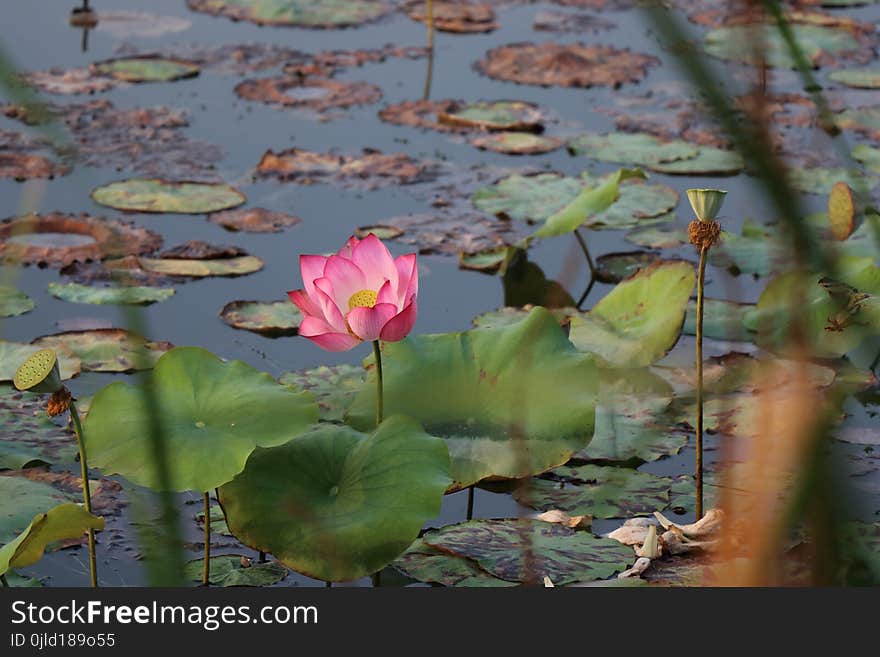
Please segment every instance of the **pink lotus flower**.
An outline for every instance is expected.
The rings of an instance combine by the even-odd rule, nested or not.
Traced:
[[[288,291],[289,298],[305,316],[299,327],[299,335],[306,337],[324,349],[331,351],[343,351],[351,349],[363,341],[400,341],[411,331],[417,316],[418,271],[415,254],[408,254],[394,259],[381,241],[372,233],[362,240],[353,237],[334,255],[328,257],[317,255],[300,255],[300,267],[305,290]]]

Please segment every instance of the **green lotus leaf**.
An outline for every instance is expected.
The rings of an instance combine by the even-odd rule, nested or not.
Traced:
[[[769,67],[797,69],[797,65],[786,42],[775,24],[762,26],[748,25],[725,26],[711,31],[705,36],[705,51],[709,54],[724,60],[756,65],[760,65],[765,62]],[[815,66],[820,66],[825,55],[839,55],[860,49],[859,42],[848,29],[794,22],[788,25],[807,60]],[[754,50],[743,45],[755,42],[758,38],[762,44],[761,59],[757,59]]]
[[[880,107],[873,105],[856,108],[848,108],[834,116],[834,121],[839,128],[846,130],[852,130],[870,137],[875,140],[880,132]]]
[[[572,318],[570,336],[571,341],[579,350],[595,354],[602,360],[617,367],[641,367],[649,365],[664,356],[675,344],[679,338],[687,304],[695,285],[695,275],[691,264],[683,262],[664,262],[642,270],[632,277],[620,283],[586,314]]]
[[[73,496],[44,483],[30,480],[24,477],[2,475],[0,479],[0,544],[10,543],[25,530],[35,517],[60,504],[73,501]]]
[[[509,247],[502,247],[494,249],[473,253],[469,253],[459,252],[459,268],[467,270],[478,271],[489,273],[495,273],[503,268],[509,257]]]
[[[48,545],[60,540],[81,537],[88,529],[103,530],[104,520],[89,513],[79,504],[65,503],[35,516],[25,530],[16,538],[0,548],[0,574],[5,574],[10,567],[18,568],[30,566],[39,561]]]
[[[629,278],[641,270],[649,267],[661,261],[661,259],[657,254],[643,251],[634,251],[631,252],[607,253],[595,258],[596,272],[596,278],[599,282],[608,283],[619,283]]]
[[[43,582],[39,579],[35,577],[30,577],[22,575],[12,570],[8,570],[5,575],[8,584],[10,588],[38,588],[43,586]]]
[[[324,366],[302,371],[284,373],[278,378],[279,383],[304,389],[312,393],[318,405],[321,420],[328,421],[342,422],[344,416],[356,395],[363,385],[365,374],[363,367],[344,364],[332,367]]]
[[[318,419],[318,411],[311,394],[277,384],[271,377],[240,361],[224,362],[207,350],[193,347],[179,347],[169,351],[157,361],[151,380],[152,392],[161,414],[161,424],[170,466],[168,488],[175,491],[209,491],[229,481],[241,471],[254,448],[279,445],[301,434]],[[144,391],[140,387],[118,382],[102,388],[93,399],[84,425],[90,463],[107,474],[120,474],[135,483],[154,489],[160,489],[160,481],[153,467],[151,437],[153,423]]]
[[[532,104],[519,101],[481,101],[466,104],[449,112],[440,113],[438,117],[441,123],[491,130],[505,131],[528,130],[540,129],[542,118],[540,111]]]
[[[234,301],[225,305],[219,314],[223,321],[234,328],[247,330],[271,337],[287,335],[295,335],[302,320],[302,315],[294,304],[288,300],[270,302],[250,301]]]
[[[228,587],[244,586],[251,587],[270,586],[281,581],[287,576],[288,572],[284,566],[274,561],[263,563],[251,562],[250,558],[235,554],[224,554],[210,557],[210,584],[215,586]],[[184,567],[184,575],[186,579],[195,582],[203,581],[204,558],[187,562]]]
[[[273,554],[279,561],[298,572],[326,581],[350,581],[378,571],[407,549],[426,521],[440,513],[443,494],[449,483],[449,456],[443,441],[425,433],[416,421],[402,416],[390,416],[369,436],[342,425],[323,424],[277,448],[255,450],[242,473],[218,491],[230,530],[244,544]]]
[[[746,219],[743,224],[742,235],[738,235],[722,230],[720,243],[709,251],[709,262],[714,266],[729,268],[740,273],[767,276],[783,267],[791,258],[791,246],[783,243],[776,228],[760,224],[750,219]]]
[[[210,507],[210,530],[212,533],[219,534],[223,536],[233,536],[229,530],[221,507],[217,504],[212,503]],[[196,513],[195,518],[197,523],[204,529],[204,510]]]
[[[423,537],[425,543],[448,553],[473,560],[482,568],[494,576],[512,582],[541,582],[546,575],[557,586],[578,582],[605,579],[627,568],[634,560],[633,549],[612,539],[597,537],[590,533],[540,521],[539,520],[475,520],[442,528]]]
[[[851,153],[853,158],[861,162],[870,171],[876,173],[880,173],[880,148],[864,144],[859,144],[853,148]]]
[[[362,0],[187,0],[188,6],[194,10],[210,14],[226,16],[234,20],[244,20],[263,25],[280,25],[299,26],[309,28],[328,28],[352,26],[376,19],[390,11],[390,7],[382,2]]]
[[[72,433],[65,428],[54,423],[45,412],[45,396],[19,392],[10,386],[0,386],[0,470],[15,470],[42,463],[50,464],[73,463],[77,453],[75,440]]]
[[[662,162],[672,162],[696,157],[699,150],[698,146],[679,140],[665,141],[646,133],[615,132],[606,134],[590,133],[583,134],[569,141],[568,148],[574,155],[584,155],[592,159],[600,161],[649,167]]]
[[[693,157],[669,162],[658,162],[649,166],[650,170],[669,175],[683,175],[694,176],[699,175],[728,176],[738,174],[745,166],[745,162],[741,156],[735,152],[711,146],[699,146],[697,154]]]
[[[581,181],[555,173],[541,173],[533,175],[525,175],[515,174],[502,179],[490,186],[477,189],[473,194],[471,199],[474,207],[484,212],[508,219],[533,223],[542,223],[550,216],[573,200],[584,187]]]
[[[263,267],[263,261],[253,255],[227,258],[207,259],[151,258],[142,257],[138,259],[138,263],[144,271],[171,276],[201,277],[222,276],[241,276],[260,271]]]
[[[404,341],[383,344],[384,390],[385,413],[403,413],[421,421],[429,433],[446,439],[451,459],[452,490],[460,489],[490,477],[521,478],[540,473],[566,462],[574,452],[586,446],[592,434],[598,378],[594,357],[576,352],[550,311],[537,307],[522,321],[506,327],[475,329],[461,333],[411,336]],[[349,410],[348,421],[357,428],[365,430],[374,426],[375,402],[375,371],[372,367],[368,379]]]
[[[852,87],[866,89],[875,89],[880,88],[880,68],[876,67],[859,67],[834,70],[829,74],[829,78],[834,81]]]
[[[41,337],[34,340],[31,345],[40,348],[51,348],[59,352],[63,350],[71,352],[80,360],[82,370],[100,372],[127,372],[152,368],[159,357],[172,347],[169,342],[152,342],[134,333],[121,329],[110,328],[79,331],[70,331]]]
[[[506,306],[496,310],[485,312],[475,317],[472,321],[474,328],[493,328],[510,326],[519,322],[526,318],[531,311],[532,307],[512,307]],[[559,308],[549,309],[551,313],[557,320],[561,326],[567,324],[571,317],[581,313],[575,307],[567,307],[565,308]]]
[[[73,283],[62,283],[50,282],[48,286],[49,293],[56,298],[75,303],[95,304],[146,305],[162,301],[173,296],[176,291],[172,288],[153,287],[145,286],[115,287],[99,287]]]
[[[669,492],[674,480],[626,468],[601,466],[590,464],[576,467],[564,466],[547,473],[554,479],[534,478],[514,491],[514,497],[519,503],[541,511],[556,509],[574,515],[590,515],[596,518],[622,518],[640,515],[649,515],[666,507],[669,503]]]
[[[135,178],[102,185],[94,190],[90,196],[96,203],[119,210],[152,213],[204,214],[236,207],[244,203],[246,199],[242,193],[228,185],[219,183],[181,182]]]
[[[606,210],[588,218],[584,224],[594,229],[627,229],[637,226],[647,226],[676,220],[673,211],[678,202],[680,196],[674,189],[665,185],[643,183],[636,180],[619,185],[619,198]]]
[[[456,556],[442,551],[425,543],[423,539],[417,539],[408,549],[393,562],[393,566],[403,574],[418,581],[439,584],[449,587],[512,587],[518,584],[497,578],[483,570],[472,560]]]
[[[115,59],[97,63],[93,65],[94,70],[101,74],[110,76],[123,81],[136,83],[151,82],[167,82],[197,76],[201,68],[196,64],[190,62],[153,56],[144,56]]]
[[[806,193],[828,195],[835,184],[842,181],[854,189],[874,189],[880,182],[878,177],[843,168],[797,167],[789,170],[789,184],[796,189]]]
[[[25,294],[11,287],[0,285],[0,318],[17,316],[28,312],[35,307],[34,302]]]
[[[671,227],[667,227],[647,226],[630,232],[624,237],[627,241],[640,247],[653,249],[676,248],[683,246],[689,243],[689,237],[688,232],[685,228]]]
[[[19,366],[32,355],[44,347],[30,344],[25,344],[0,340],[0,382],[11,382]],[[56,345],[55,348],[62,380],[67,380],[79,374],[82,368],[82,363],[72,350],[63,345]]]
[[[710,298],[704,298],[703,337],[728,341],[751,341],[754,337],[754,333],[743,324],[747,315],[754,307],[753,304]],[[696,300],[691,300],[688,304],[685,320],[682,332],[687,335],[696,335]]]

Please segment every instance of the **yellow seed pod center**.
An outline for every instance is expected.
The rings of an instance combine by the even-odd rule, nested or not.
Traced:
[[[54,350],[50,349],[43,349],[36,352],[23,362],[14,375],[13,382],[15,386],[18,390],[28,390],[36,386],[46,379],[52,372],[57,362],[57,358]]]
[[[350,298],[348,302],[349,310],[359,307],[373,308],[376,304],[377,300],[377,292],[365,289],[354,293]]]

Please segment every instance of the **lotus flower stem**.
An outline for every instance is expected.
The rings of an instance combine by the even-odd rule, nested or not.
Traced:
[[[204,556],[202,586],[209,586],[210,582],[210,551],[211,531],[210,508],[210,497],[208,492],[203,493],[204,511]]]
[[[0,574],[0,585],[1,583],[3,588],[9,588],[9,585],[7,580],[5,574]]]
[[[468,487],[467,505],[466,520],[470,520],[473,518],[474,500],[474,485]]]
[[[432,80],[434,48],[434,19],[433,0],[426,0],[426,19],[428,34],[428,55],[426,76],[423,95],[423,99],[428,100],[430,93]]]
[[[585,290],[577,302],[575,308],[580,309],[583,304],[586,300],[595,284],[596,280],[595,275],[591,275],[590,280]]]
[[[587,260],[591,275],[595,276],[595,266],[586,242],[581,234],[579,230],[575,230],[574,234]]]
[[[705,271],[709,246],[703,246],[700,251],[700,258],[697,291],[696,348],[697,389],[696,394],[696,451],[695,476],[696,494],[696,522],[703,518],[703,360],[702,351]]]
[[[377,370],[377,395],[376,418],[376,426],[378,427],[381,423],[383,419],[383,375],[380,343],[378,339],[372,342]]]
[[[267,561],[266,557],[266,553],[263,551],[259,551],[258,559],[258,563],[264,563]]]
[[[75,403],[71,398],[69,409],[74,426],[80,460],[84,505],[86,511],[92,515],[91,494],[88,473],[88,466],[82,424]],[[95,539],[94,529],[88,528],[88,544],[91,584],[92,588],[97,588],[98,586]]]

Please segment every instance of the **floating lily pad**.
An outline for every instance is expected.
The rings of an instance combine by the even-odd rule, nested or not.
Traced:
[[[158,234],[133,224],[86,215],[70,215],[53,213],[45,215],[30,215],[4,220],[0,225],[0,259],[9,262],[63,267],[72,263],[151,252],[161,246],[162,238]]]
[[[393,562],[393,567],[410,578],[423,582],[434,583],[449,587],[512,587],[518,584],[497,578],[483,570],[474,561],[453,555],[426,544],[423,539],[417,539],[408,549]]]
[[[96,27],[97,31],[106,32],[113,37],[121,39],[134,37],[147,38],[155,38],[188,30],[191,26],[191,22],[184,18],[176,16],[159,15],[135,11],[101,11],[98,25]]]
[[[78,94],[92,94],[110,90],[127,84],[110,77],[97,75],[88,67],[82,68],[54,68],[44,71],[37,71],[26,73],[25,78],[30,85],[48,93],[69,95]]]
[[[864,144],[860,144],[854,147],[851,153],[853,158],[863,163],[868,170],[876,173],[880,173],[880,148],[875,147]]]
[[[693,157],[669,162],[661,162],[650,165],[651,170],[669,175],[681,175],[728,176],[735,175],[745,168],[745,160],[736,152],[712,146],[700,146],[697,155]]]
[[[582,34],[590,31],[597,32],[614,28],[614,23],[593,15],[581,13],[575,14],[557,11],[540,11],[534,15],[533,30],[560,33],[567,33],[571,32]]]
[[[545,154],[553,151],[561,147],[563,142],[556,138],[542,136],[527,132],[498,132],[472,138],[471,143],[478,148],[513,155]]]
[[[138,83],[151,82],[168,82],[197,76],[201,69],[196,63],[166,58],[155,55],[144,55],[142,56],[118,58],[96,63],[91,66],[97,73],[128,82]]]
[[[530,131],[541,130],[542,116],[540,111],[534,104],[518,101],[483,101],[471,103],[462,104],[447,111],[438,112],[438,120],[442,123],[469,128],[494,131]]]
[[[555,173],[540,173],[526,176],[517,174],[501,179],[492,186],[477,189],[472,196],[472,203],[477,209],[503,218],[539,224],[564,207],[577,196],[583,187],[580,181]]]
[[[27,529],[34,517],[62,503],[71,502],[74,497],[58,490],[49,485],[20,477],[0,475],[0,545],[8,544]]]
[[[329,78],[313,77],[272,77],[245,80],[236,86],[234,91],[239,97],[249,100],[274,105],[312,110],[318,112],[376,103],[383,97],[381,87],[362,81],[342,81]]]
[[[678,203],[679,195],[672,187],[656,184],[647,184],[640,180],[629,180],[620,185],[618,198],[608,210],[587,218],[585,225],[595,229],[627,229],[639,225],[650,225],[674,220],[676,216],[672,212]]]
[[[564,462],[588,443],[593,429],[594,406],[598,387],[594,358],[578,354],[549,310],[536,307],[523,321],[510,326],[444,334],[411,336],[405,341],[383,344],[384,390],[385,413],[403,413],[422,422],[428,432],[446,439],[452,461],[452,490],[458,490],[489,477],[520,478],[548,470]],[[369,429],[375,422],[375,368],[349,410],[348,419],[356,428]],[[421,384],[430,379],[431,386]]]
[[[349,581],[377,571],[404,552],[417,536],[425,521],[439,514],[443,493],[449,483],[447,451],[443,442],[423,432],[419,424],[408,417],[390,416],[370,435],[361,434],[345,426],[327,424],[275,448],[255,450],[242,473],[220,489],[220,498],[231,532],[246,545],[269,552],[287,566],[312,577],[328,581]]]
[[[435,130],[443,132],[452,132],[463,133],[472,132],[473,128],[439,122],[439,115],[445,112],[453,112],[461,105],[459,101],[449,99],[437,100],[424,100],[406,101],[384,107],[379,113],[379,118],[389,123]]]
[[[711,298],[704,298],[704,309],[703,332],[704,337],[725,341],[751,341],[755,334],[744,325],[745,318],[754,307],[754,304],[743,303]],[[687,312],[682,330],[685,335],[696,335],[696,300],[688,301]]]
[[[0,548],[0,574],[3,574],[12,567],[20,568],[29,566],[39,561],[47,547],[51,544],[61,540],[75,538],[83,535],[88,529],[103,530],[105,521],[88,513],[82,506],[72,503],[65,503],[43,511],[34,516],[28,526],[13,540]]]
[[[0,152],[0,178],[10,178],[20,182],[33,179],[49,179],[69,173],[69,167],[55,162],[43,156],[35,154],[22,152],[10,152]]]
[[[617,367],[641,367],[649,365],[664,356],[676,343],[680,334],[687,304],[695,285],[695,275],[691,264],[682,262],[657,263],[620,283],[587,313],[572,319],[570,339],[578,349],[595,354],[603,360]]]
[[[795,189],[807,193],[828,195],[835,184],[842,182],[856,189],[874,189],[880,182],[880,177],[848,170],[844,168],[799,167],[788,170],[788,181]]]
[[[77,453],[74,435],[66,428],[55,424],[45,412],[45,400],[42,396],[16,391],[9,385],[0,386],[0,470],[15,470],[43,463],[48,464],[73,463]]]
[[[142,257],[137,260],[138,264],[144,271],[167,276],[181,276],[198,278],[216,276],[241,276],[253,273],[261,270],[265,264],[260,259],[254,256],[240,256],[227,258],[205,259],[159,258],[148,258]],[[108,266],[113,264],[108,262]]]
[[[301,222],[301,218],[282,213],[274,212],[261,208],[246,208],[248,209],[227,210],[209,215],[208,220],[232,232],[271,233],[277,233],[288,227],[295,226]]]
[[[638,229],[632,231],[625,236],[626,240],[640,247],[654,249],[677,248],[685,245],[689,243],[689,237],[688,232],[685,228],[654,226],[649,226]]]
[[[370,225],[358,227],[354,232],[354,236],[363,239],[372,233],[381,240],[388,240],[397,238],[403,235],[404,231],[398,227],[386,225]]]
[[[81,362],[82,371],[109,372],[127,372],[152,368],[160,356],[170,349],[172,345],[164,341],[153,342],[127,330],[114,328],[79,331],[69,331],[37,338],[31,344],[36,347],[72,352]]]
[[[175,290],[171,288],[137,286],[125,287],[99,287],[84,285],[76,283],[62,283],[50,282],[48,288],[49,293],[56,298],[75,303],[96,304],[145,305],[163,301],[174,295]]]
[[[596,412],[596,425],[592,442],[575,456],[580,459],[605,462],[628,463],[635,461],[651,462],[664,457],[676,454],[688,443],[688,437],[684,432],[675,430],[659,417],[641,417],[613,411],[598,405]]]
[[[210,530],[212,533],[219,534],[223,536],[233,536],[227,526],[223,512],[219,504],[212,503],[210,507]],[[203,510],[198,512],[195,517],[197,523],[203,528],[205,515]]]
[[[494,48],[487,52],[485,58],[474,64],[477,70],[491,78],[526,84],[547,86],[578,87],[606,86],[616,88],[623,84],[640,82],[646,75],[648,68],[659,64],[659,60],[654,57],[608,46],[579,44],[559,44],[551,42],[537,43],[516,43]]]
[[[866,106],[866,107],[847,109],[837,114],[834,120],[837,126],[845,130],[852,130],[858,133],[863,134],[875,140],[880,139],[880,107],[876,106]]]
[[[548,476],[554,479],[534,478],[514,491],[514,498],[520,503],[541,511],[556,509],[572,514],[590,515],[596,518],[620,518],[651,514],[666,507],[669,502],[669,490],[673,480],[626,468],[584,465],[575,467],[567,466],[555,469]],[[564,482],[564,487],[560,487],[560,482]]]
[[[496,310],[485,312],[475,317],[472,321],[474,328],[495,328],[514,325],[527,317],[531,311],[533,307],[512,307],[506,306]],[[559,308],[549,309],[551,313],[557,320],[561,326],[568,324],[572,316],[576,315],[580,312],[575,308],[571,307]]]
[[[311,395],[278,384],[267,374],[259,372],[241,361],[224,362],[206,350],[193,347],[181,347],[170,351],[157,361],[151,381],[156,403],[162,410],[164,432],[170,467],[168,484],[171,490],[209,491],[229,481],[243,469],[250,453],[258,446],[274,446],[298,436],[317,420],[318,412]],[[151,426],[150,412],[141,388],[120,382],[103,387],[93,398],[85,423],[90,462],[107,474],[118,473],[135,483],[157,489],[161,484],[151,464]]]
[[[361,366],[340,365],[335,367],[321,366],[312,369],[295,372],[288,372],[279,377],[279,383],[286,385],[292,385],[307,390],[313,394],[318,404],[321,419],[325,421],[341,422],[351,403],[356,395],[363,385],[365,377],[365,371]]]
[[[473,520],[459,525],[448,526],[438,531],[426,534],[423,539],[426,544],[455,555],[473,560],[482,568],[497,577],[512,582],[540,582],[545,575],[557,586],[573,583],[605,579],[627,568],[634,560],[633,549],[612,539],[600,538],[590,533],[536,520]]]
[[[8,286],[0,285],[0,318],[17,316],[28,312],[34,308],[35,304],[26,294]]]
[[[219,183],[207,183],[134,178],[104,185],[93,190],[91,197],[97,203],[120,210],[133,212],[198,214],[209,213],[242,205],[246,200],[243,194],[228,185]]]
[[[432,18],[434,26],[438,31],[456,33],[484,33],[493,31],[498,28],[495,13],[491,5],[487,4],[475,4],[444,0],[439,0],[433,4]],[[425,4],[420,2],[414,2],[407,10],[409,17],[418,22],[427,23],[428,18]]]
[[[880,68],[876,67],[863,67],[859,68],[851,68],[835,70],[829,74],[829,78],[834,81],[852,87],[864,89],[875,89],[880,88]]]
[[[479,271],[489,273],[495,273],[500,269],[508,258],[509,247],[503,247],[496,249],[473,253],[459,253],[459,268],[468,270]]]
[[[661,260],[659,256],[653,253],[641,251],[610,253],[599,256],[595,259],[597,280],[604,283],[619,283],[627,278]]]
[[[568,142],[568,148],[573,154],[582,155],[600,161],[645,166],[652,166],[656,164],[690,159],[696,157],[700,150],[698,146],[680,140],[666,141],[646,133],[631,133],[615,132],[606,134],[590,133],[582,134]]]
[[[399,239],[403,243],[413,245],[422,254],[444,254],[458,256],[459,253],[477,253],[500,249],[515,241],[508,222],[483,215],[446,212],[405,215],[391,218],[386,221],[403,232]]]
[[[288,300],[271,302],[247,301],[234,301],[225,305],[220,313],[222,320],[234,328],[247,330],[271,337],[297,334],[299,324],[302,320],[302,315],[293,303]]]
[[[187,0],[188,7],[195,11],[222,16],[238,21],[243,20],[262,25],[281,25],[311,28],[336,28],[354,26],[377,19],[390,11],[391,7],[383,2],[363,0]]]
[[[21,364],[43,347],[9,341],[0,340],[0,382],[12,381],[16,371]],[[75,376],[81,371],[81,363],[79,358],[74,354],[72,350],[61,344],[56,350],[60,372],[62,380],[66,380]]]
[[[852,190],[845,182],[839,182],[834,184],[829,195],[828,208],[829,225],[832,237],[839,241],[844,241],[851,235],[855,227],[856,209]]]
[[[270,586],[281,581],[287,576],[288,572],[284,566],[275,561],[260,563],[254,562],[248,557],[237,554],[223,554],[210,557],[210,573],[209,580],[211,585],[226,587],[244,586],[251,587]],[[198,559],[185,563],[184,574],[186,579],[195,582],[201,582],[203,578],[204,559]]]
[[[743,222],[742,236],[722,230],[720,243],[709,251],[709,263],[715,266],[728,268],[738,273],[766,276],[785,267],[791,256],[791,248],[780,240],[777,228],[758,223],[748,218]]]

